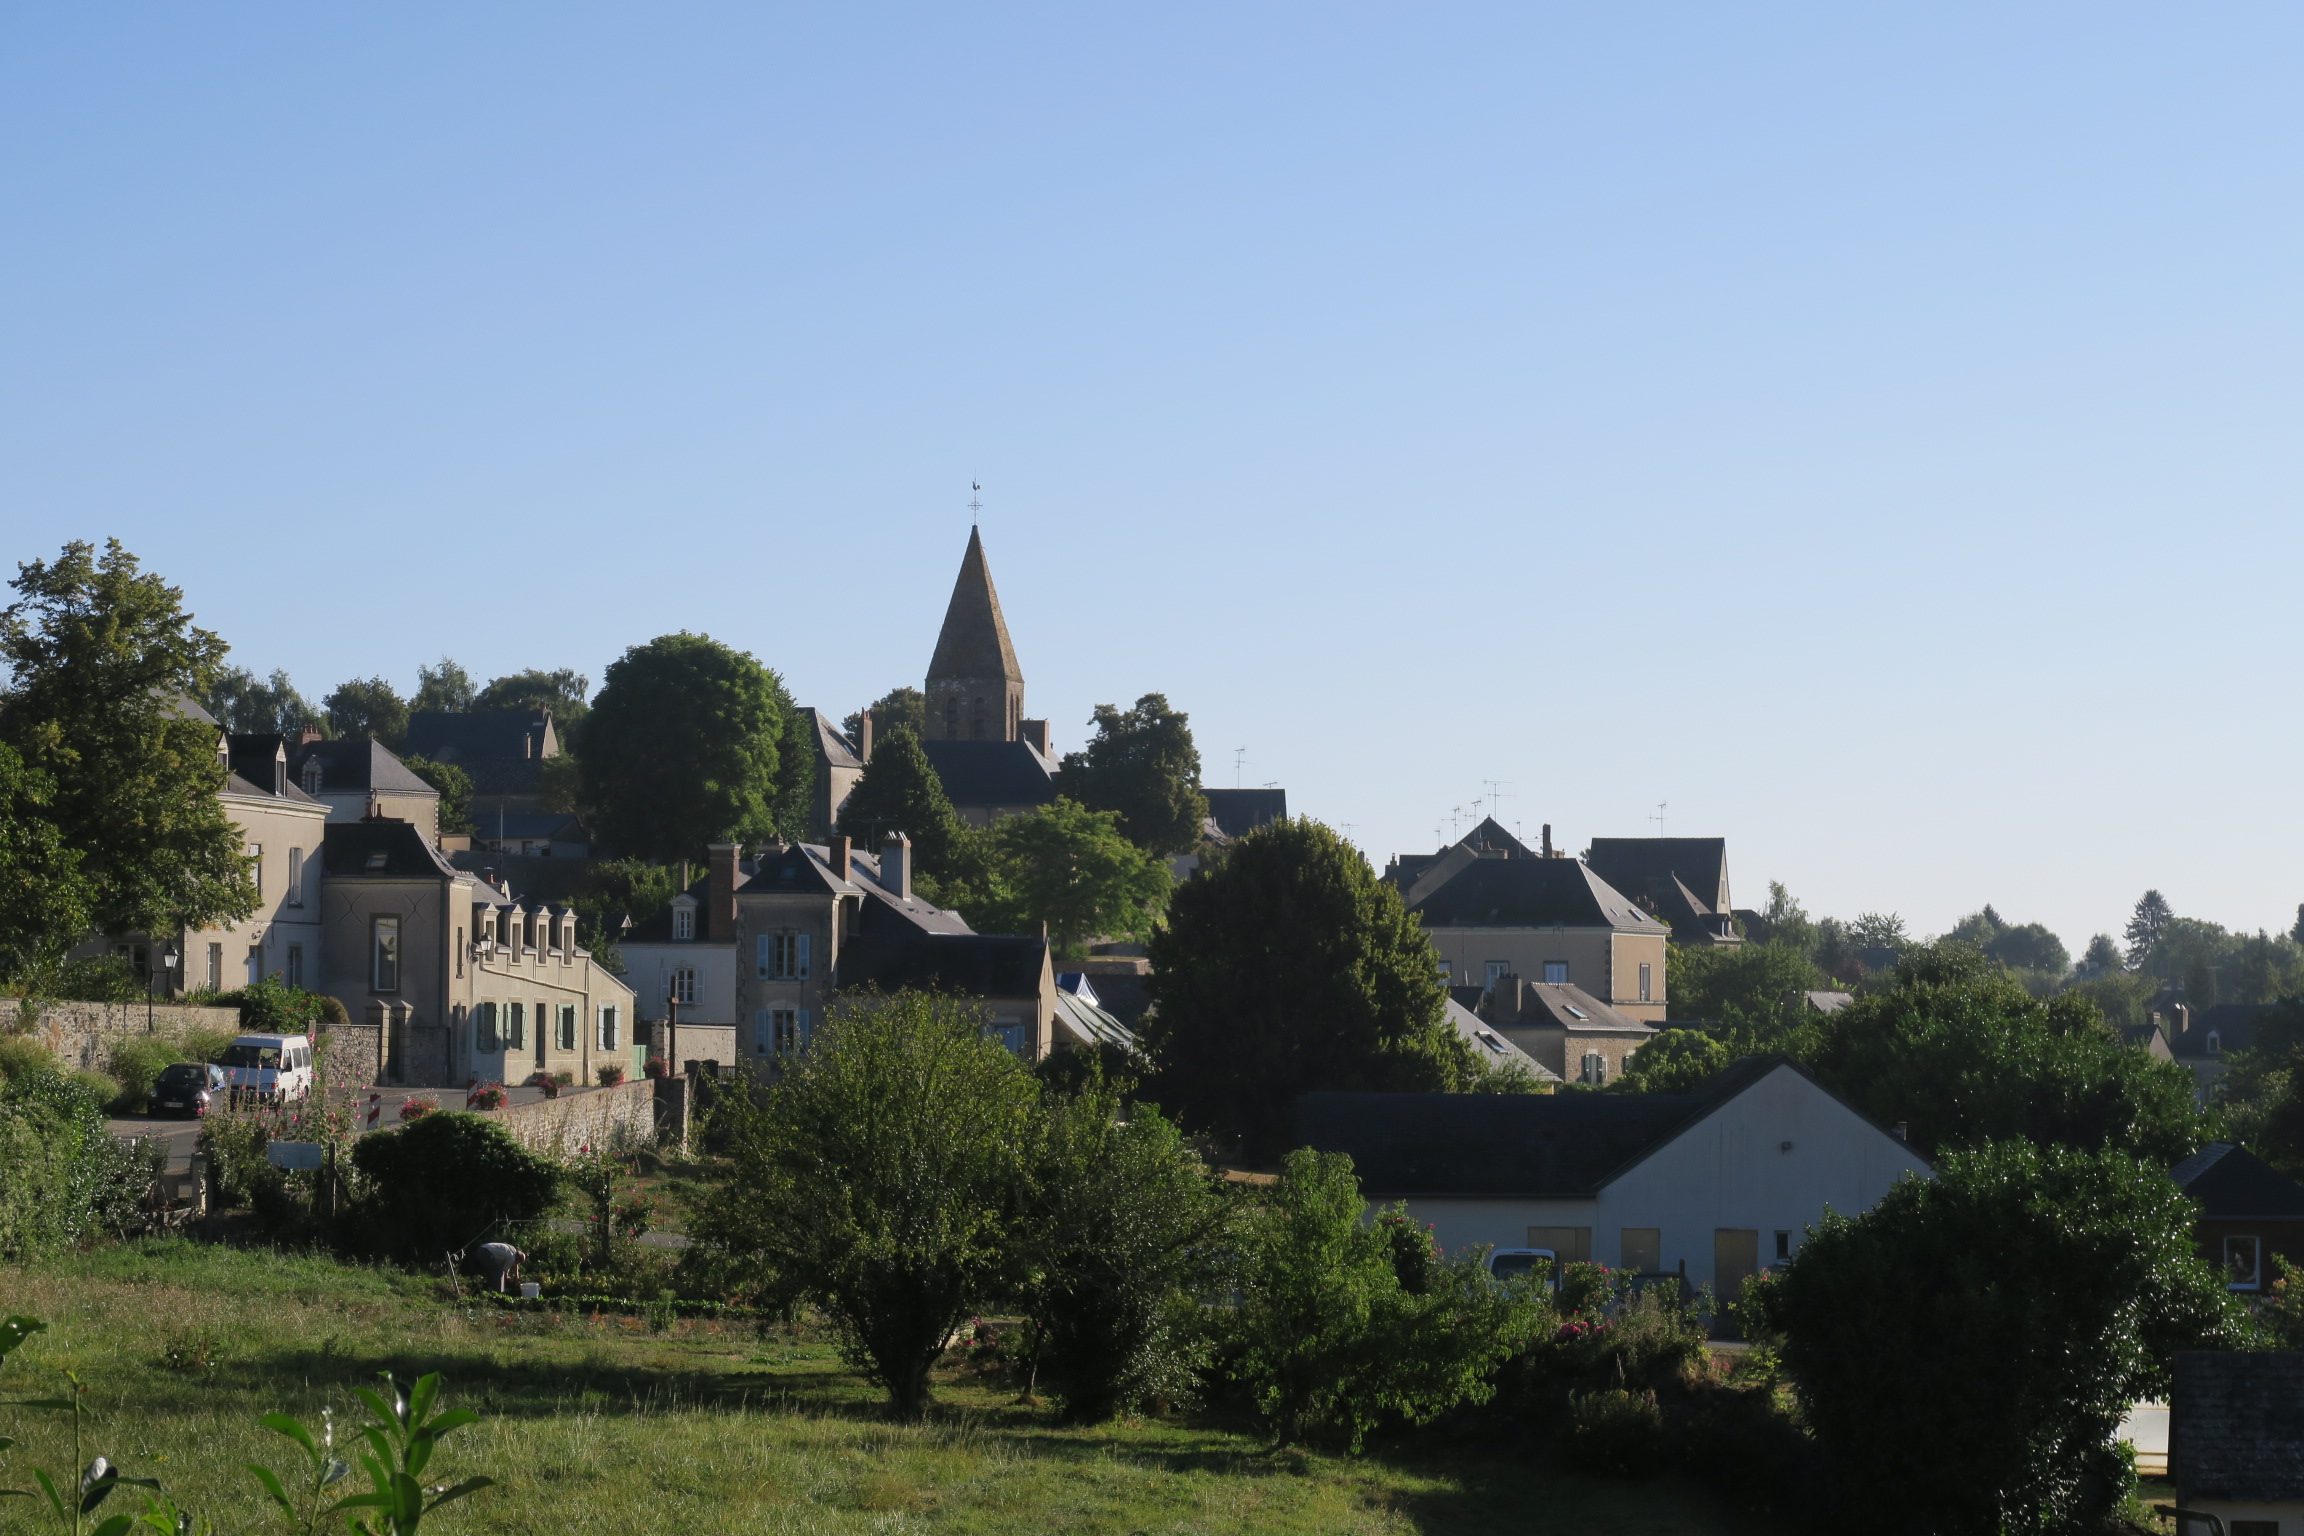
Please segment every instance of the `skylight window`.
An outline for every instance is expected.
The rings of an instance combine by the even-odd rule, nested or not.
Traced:
[[[369,853],[366,859],[366,869],[372,871],[381,870],[385,868],[388,861],[388,850],[377,850]]]
[[[1589,1017],[1584,1011],[1571,1004],[1562,1004],[1564,1011],[1577,1021],[1588,1021]]]

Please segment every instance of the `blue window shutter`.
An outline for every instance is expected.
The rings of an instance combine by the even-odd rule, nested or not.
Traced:
[[[756,975],[760,978],[767,978],[770,974],[771,948],[771,936],[764,933],[756,936]]]
[[[802,1009],[797,1012],[796,1046],[804,1051],[810,1044],[812,1037],[812,1016],[810,1010]]]
[[[797,935],[797,967],[796,974],[798,979],[808,979],[810,971],[811,936],[804,932]]]

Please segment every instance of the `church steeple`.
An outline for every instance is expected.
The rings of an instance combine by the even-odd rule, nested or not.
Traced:
[[[1003,618],[978,531],[973,527],[926,678],[927,736],[929,740],[1018,740],[1021,736],[1024,680]]]

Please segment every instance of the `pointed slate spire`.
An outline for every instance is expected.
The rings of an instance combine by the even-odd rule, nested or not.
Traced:
[[[942,681],[1021,686],[1023,678],[990,575],[979,531],[973,528],[926,678],[931,685]]]

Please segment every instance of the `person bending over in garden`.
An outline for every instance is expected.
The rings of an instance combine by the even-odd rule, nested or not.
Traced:
[[[472,1251],[472,1256],[493,1289],[502,1292],[509,1291],[513,1283],[518,1279],[520,1267],[527,1255],[512,1244],[501,1242],[491,1242],[480,1245]]]

